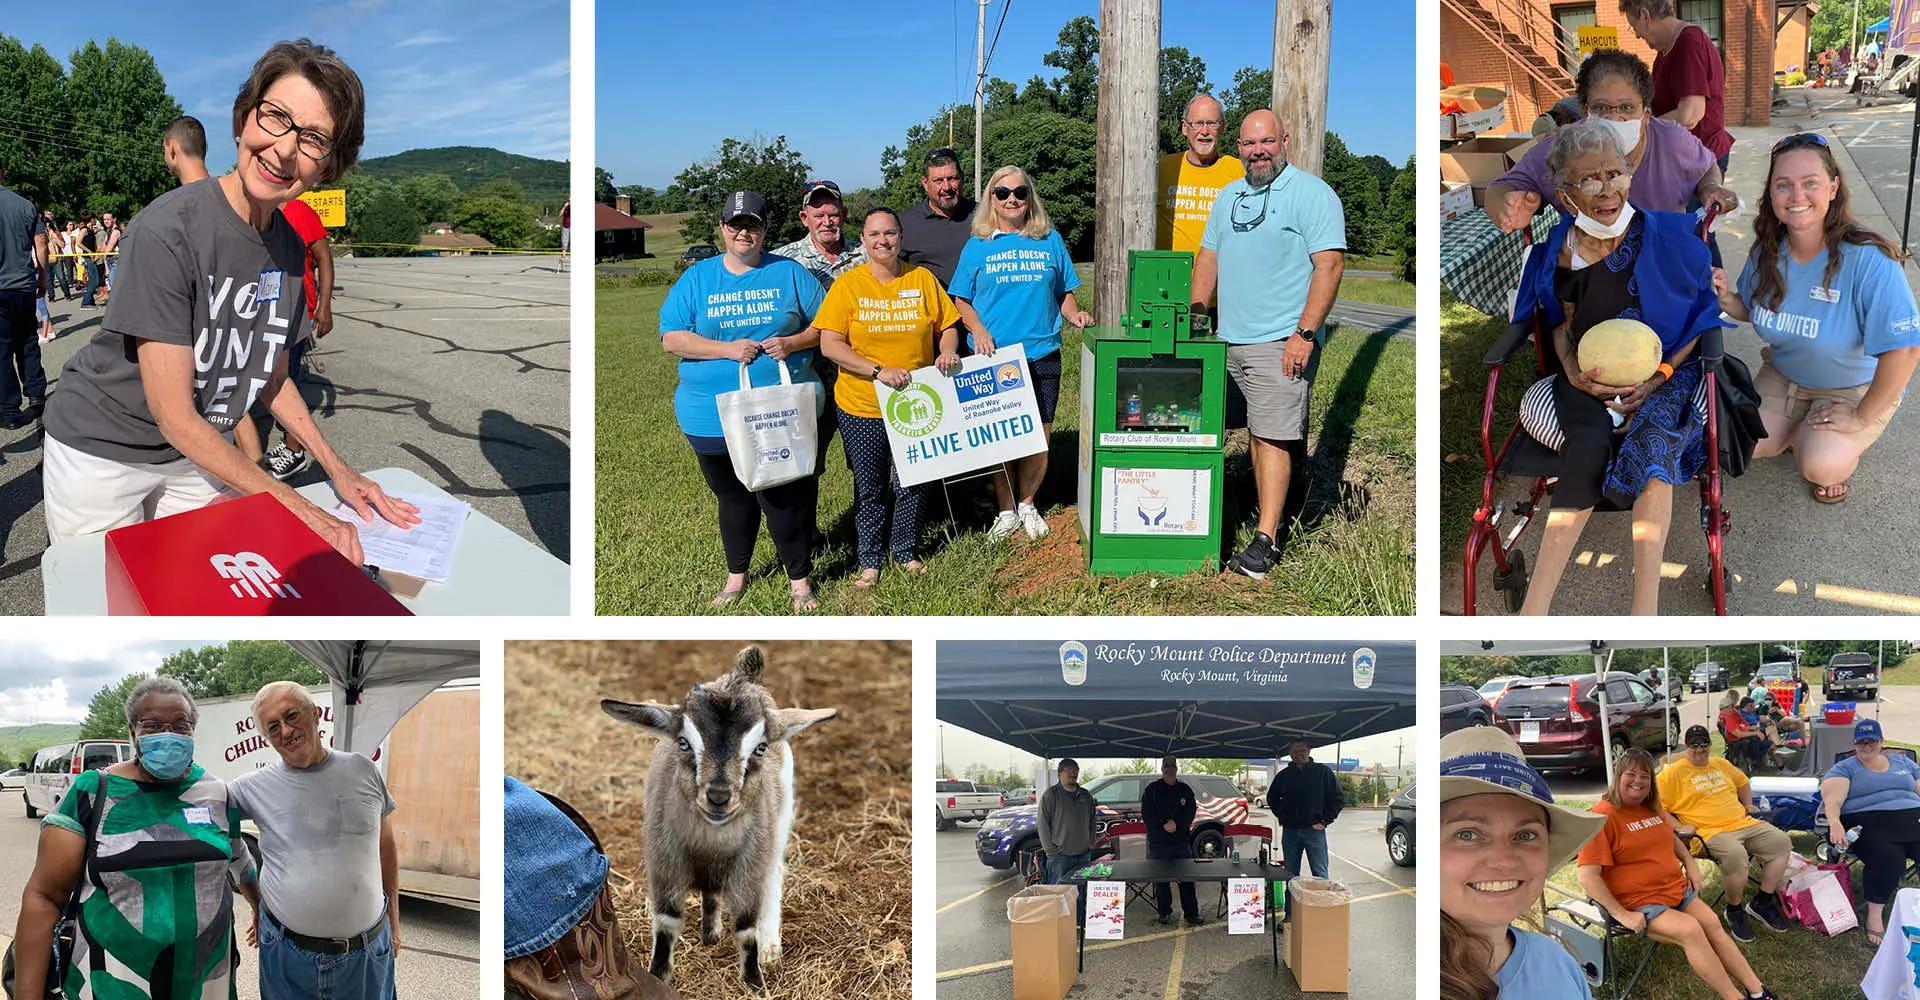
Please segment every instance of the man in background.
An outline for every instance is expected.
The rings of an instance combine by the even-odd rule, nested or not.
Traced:
[[[799,215],[807,234],[770,252],[799,263],[815,276],[825,291],[838,276],[867,260],[861,241],[845,239],[846,211],[839,186],[831,180],[811,180],[806,183]],[[818,353],[813,364],[821,383],[825,404],[818,422],[816,474],[824,474],[828,446],[837,427],[838,410],[834,401],[834,387],[838,374],[838,365]]]
[[[1246,175],[1240,159],[1221,153],[1220,132],[1223,125],[1223,110],[1217,99],[1205,93],[1195,96],[1183,111],[1180,130],[1187,143],[1187,151],[1166,154],[1159,160],[1157,176],[1158,203],[1155,246],[1159,249],[1197,253],[1209,213],[1222,188]]]
[[[920,205],[912,206],[901,212],[901,260],[905,266],[926,266],[944,287],[950,287],[961,250],[972,236],[971,219],[976,207],[974,200],[963,195],[958,155],[953,149],[942,147],[929,152],[924,159],[922,185],[926,198]]]
[[[207,146],[204,127],[198,119],[191,116],[180,116],[171,122],[163,136],[163,158],[180,185],[192,183],[210,176],[204,163]]]
[[[1284,863],[1289,873],[1299,874],[1301,857],[1304,852],[1313,878],[1326,879],[1328,871],[1328,852],[1326,830],[1338,816],[1344,804],[1340,785],[1332,769],[1311,759],[1311,745],[1304,739],[1295,739],[1289,746],[1289,765],[1277,774],[1268,791],[1268,807],[1282,827],[1282,850]]]
[[[1178,760],[1171,755],[1161,758],[1161,779],[1143,788],[1141,805],[1147,840],[1147,857],[1152,860],[1184,860],[1192,857],[1191,826],[1197,812],[1197,800],[1191,787],[1178,780]],[[1182,881],[1178,884],[1183,915],[1190,927],[1206,923],[1199,913],[1194,883]],[[1173,924],[1171,891],[1167,882],[1155,882],[1154,889],[1158,924]]]
[[[0,164],[0,427],[11,430],[29,425],[44,402],[47,380],[41,363],[37,308],[41,287],[41,269],[47,266],[47,237],[42,216],[29,200],[6,186],[5,166]]]

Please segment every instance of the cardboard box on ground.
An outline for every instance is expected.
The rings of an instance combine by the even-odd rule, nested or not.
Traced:
[[[1286,932],[1286,961],[1301,991],[1347,993],[1349,965],[1349,920],[1350,890],[1339,882],[1297,877],[1288,882],[1287,897],[1292,904]]]
[[[1012,940],[1013,1000],[1061,1000],[1077,979],[1078,957],[1076,927],[1078,888],[1072,885],[1033,885],[1009,898],[1007,908]]]

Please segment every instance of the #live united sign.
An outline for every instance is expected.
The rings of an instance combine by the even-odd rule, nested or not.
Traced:
[[[898,392],[876,380],[875,389],[900,484],[911,487],[1046,451],[1047,441],[1023,347],[1014,343],[989,355],[964,358],[960,369],[951,379],[931,365],[911,372],[913,382]]]

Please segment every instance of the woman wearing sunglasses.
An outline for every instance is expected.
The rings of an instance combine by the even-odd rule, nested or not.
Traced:
[[[1655,614],[1674,484],[1689,482],[1705,462],[1704,420],[1693,401],[1702,381],[1701,365],[1693,355],[1697,336],[1719,323],[1707,248],[1692,230],[1692,216],[1636,209],[1629,194],[1633,175],[1616,132],[1605,123],[1591,118],[1562,127],[1555,135],[1548,160],[1559,195],[1573,209],[1527,259],[1513,316],[1525,321],[1539,314],[1550,331],[1559,371],[1531,388],[1522,404],[1523,421],[1535,440],[1560,452],[1562,466],[1522,614],[1547,614],[1564,568],[1591,512],[1599,504],[1633,511],[1633,614]],[[1596,324],[1617,318],[1639,319],[1659,335],[1663,360],[1656,371],[1638,386],[1601,384],[1598,371],[1582,371],[1576,362],[1579,341]]]
[[[232,443],[234,429],[257,400],[308,446],[341,498],[368,522],[377,516],[404,527],[419,522],[415,506],[391,497],[331,450],[287,376],[287,350],[307,311],[301,283],[305,246],[278,209],[304,191],[341,177],[356,161],[364,133],[364,95],[359,78],[331,49],[304,40],[275,44],[257,61],[231,109],[237,160],[232,172],[179,187],[150,203],[128,229],[101,331],[70,360],[47,407],[43,470],[47,527],[53,540],[98,532],[203,506],[224,495],[269,493],[356,565],[364,560],[356,531],[249,461]]]
[[[986,199],[975,209],[971,238],[962,250],[950,289],[975,354],[988,354],[1015,342],[1024,348],[1045,432],[1050,435],[1059,396],[1063,321],[1084,330],[1091,316],[1077,305],[1074,292],[1080,283],[1061,236],[1052,227],[1040,197],[1022,168],[1008,165],[990,175]],[[1039,539],[1050,530],[1034,504],[1049,463],[1046,450],[1006,464],[1001,475],[991,476],[999,510],[988,537],[996,542],[1023,528],[1030,539]]]
[[[1724,274],[1716,276],[1723,310],[1736,319],[1749,320],[1766,345],[1755,381],[1767,436],[1756,443],[1754,458],[1777,456],[1790,449],[1817,502],[1832,504],[1845,500],[1862,455],[1886,429],[1920,360],[1920,313],[1900,262],[1905,256],[1890,239],[1858,225],[1849,209],[1849,188],[1822,134],[1804,132],[1781,140],[1772,150],[1767,186],[1755,224],[1756,242],[1735,288],[1727,288]]]

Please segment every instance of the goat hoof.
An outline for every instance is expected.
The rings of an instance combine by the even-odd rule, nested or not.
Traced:
[[[709,946],[716,945],[721,941],[722,935],[718,927],[703,928],[701,939],[703,944]]]
[[[765,980],[756,966],[743,971],[743,982],[754,994],[764,994],[766,990]]]

